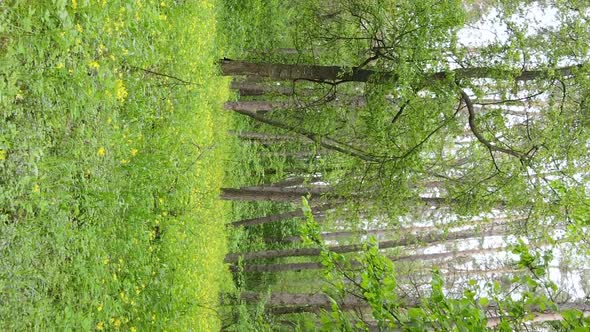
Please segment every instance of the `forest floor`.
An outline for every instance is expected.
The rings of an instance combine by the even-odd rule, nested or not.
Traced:
[[[223,261],[227,248],[224,224],[230,218],[231,206],[218,200],[219,189],[226,180],[227,158],[233,154],[232,140],[225,139],[232,119],[220,109],[229,96],[228,80],[218,76],[216,60],[224,55],[215,17],[220,6],[215,0],[188,1],[181,6],[165,1],[48,1],[0,2],[0,330],[108,330],[145,331],[149,330],[202,331],[220,330],[220,322],[215,309],[220,289],[231,283]]]

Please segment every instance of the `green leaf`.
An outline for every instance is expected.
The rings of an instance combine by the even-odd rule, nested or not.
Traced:
[[[479,299],[479,302],[480,306],[486,307],[489,303],[489,300],[487,298],[483,297]]]

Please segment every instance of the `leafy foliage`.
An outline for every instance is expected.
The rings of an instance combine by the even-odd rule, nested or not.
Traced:
[[[228,118],[217,111],[228,94],[225,80],[215,79],[217,58],[214,3],[210,1],[10,1],[0,4],[0,296],[0,328],[4,330],[159,330],[170,328],[177,330],[214,330],[220,326],[214,309],[225,275],[222,263],[225,247],[222,224],[229,207],[215,200],[223,178],[222,160],[231,147],[216,144],[225,137],[221,128],[228,126]]]
[[[366,249],[356,257],[348,257],[331,252],[319,235],[318,226],[309,210],[308,203],[304,200],[303,204],[307,217],[307,224],[302,236],[305,241],[312,242],[322,248],[322,263],[325,267],[325,277],[331,286],[326,292],[335,294],[331,311],[322,316],[322,328],[326,331],[337,328],[346,331],[362,330],[367,327],[367,321],[340,308],[346,304],[344,298],[351,294],[364,300],[371,311],[371,317],[380,328],[400,328],[405,331],[422,331],[430,329],[437,331],[482,331],[496,328],[501,331],[513,331],[525,326],[539,313],[552,312],[559,312],[559,306],[553,298],[558,289],[554,283],[548,280],[546,267],[552,258],[550,252],[542,252],[531,250],[521,239],[512,251],[520,257],[519,266],[527,269],[529,273],[511,278],[510,285],[502,287],[498,282],[488,283],[484,287],[489,295],[486,297],[477,295],[484,289],[479,288],[476,281],[472,279],[459,298],[449,297],[446,293],[443,276],[437,268],[433,269],[429,292],[427,298],[413,299],[401,297],[397,286],[393,261],[381,254],[373,239],[369,241]],[[578,309],[567,309],[560,312],[563,317],[563,322],[553,324],[558,328],[583,328],[588,321]],[[351,267],[353,258],[360,266]],[[490,311],[494,315],[490,321]]]

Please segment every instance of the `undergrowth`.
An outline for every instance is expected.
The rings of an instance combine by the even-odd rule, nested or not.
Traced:
[[[119,330],[135,331],[158,330],[219,330],[220,324],[216,310],[218,294],[228,277],[223,266],[226,243],[223,225],[230,207],[216,199],[224,179],[224,162],[232,147],[222,143],[230,120],[220,105],[228,96],[227,80],[218,78],[215,60],[221,56],[217,38],[215,1],[109,1],[101,0],[43,1],[0,1],[0,330]]]

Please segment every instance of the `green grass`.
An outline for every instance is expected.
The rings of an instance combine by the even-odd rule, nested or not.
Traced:
[[[0,3],[0,330],[186,330],[203,331],[219,329],[220,323],[214,311],[222,285],[228,284],[223,261],[226,245],[223,225],[231,208],[216,199],[224,178],[224,162],[233,147],[221,143],[231,120],[220,109],[228,94],[227,81],[218,77],[215,61],[221,54],[217,39],[215,1],[117,1],[7,1]]]

